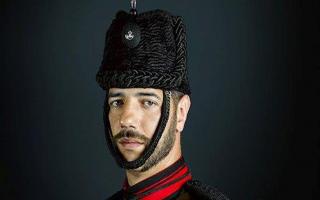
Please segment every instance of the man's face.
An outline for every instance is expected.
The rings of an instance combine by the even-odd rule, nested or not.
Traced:
[[[161,114],[161,108],[163,100],[163,95],[162,90],[149,88],[130,88],[128,89],[112,88],[109,91],[108,103],[110,108],[109,115],[109,119],[114,143],[127,161],[132,161],[137,159],[148,145],[157,127]],[[175,140],[175,126],[176,122],[174,117],[170,116],[169,119],[169,125],[168,129],[161,139],[153,155],[148,159],[146,163],[150,162],[149,165],[155,165],[159,160],[159,156],[165,157],[171,149]],[[145,169],[152,167],[149,166]]]

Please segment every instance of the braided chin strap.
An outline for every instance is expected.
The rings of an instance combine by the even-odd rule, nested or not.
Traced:
[[[106,101],[104,105],[104,115],[103,115],[105,130],[105,134],[107,142],[108,147],[116,161],[119,166],[126,169],[135,169],[141,167],[152,154],[154,151],[162,135],[168,121],[170,110],[170,104],[171,92],[169,91],[163,91],[163,101],[161,109],[161,116],[158,124],[154,134],[150,142],[149,146],[147,146],[140,156],[140,157],[133,161],[128,161],[124,158],[119,150],[116,145],[117,144],[113,144],[112,139],[112,134],[109,120],[108,116],[109,110],[110,109],[106,99]]]

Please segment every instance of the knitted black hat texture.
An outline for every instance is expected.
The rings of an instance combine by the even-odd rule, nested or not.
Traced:
[[[105,46],[102,63],[96,76],[96,80],[105,91],[112,87],[123,88],[156,88],[166,90],[176,90],[186,94],[191,94],[187,74],[187,58],[186,35],[185,26],[181,17],[171,15],[169,12],[161,10],[154,10],[138,14],[134,16],[124,11],[119,11],[116,16],[106,34]],[[138,34],[138,40],[131,46],[125,43],[123,38],[124,36],[123,30],[132,22],[138,27],[136,34]]]

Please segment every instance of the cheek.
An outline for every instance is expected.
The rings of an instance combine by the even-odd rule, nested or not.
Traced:
[[[156,112],[146,113],[145,113],[142,122],[141,120],[141,125],[144,133],[147,137],[151,138],[153,135],[157,127],[158,123],[160,119],[161,112],[159,111],[154,111]]]
[[[116,122],[120,121],[118,119],[118,115],[112,114],[114,113],[109,113],[109,115],[108,116],[111,129],[112,133],[113,136],[116,135],[117,132],[118,134],[120,127],[119,123]]]

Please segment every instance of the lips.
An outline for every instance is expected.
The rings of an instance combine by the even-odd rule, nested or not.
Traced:
[[[124,148],[128,148],[130,149],[135,148],[139,146],[144,144],[144,143],[138,140],[129,138],[125,138],[120,140],[119,139],[120,146],[121,144]]]

